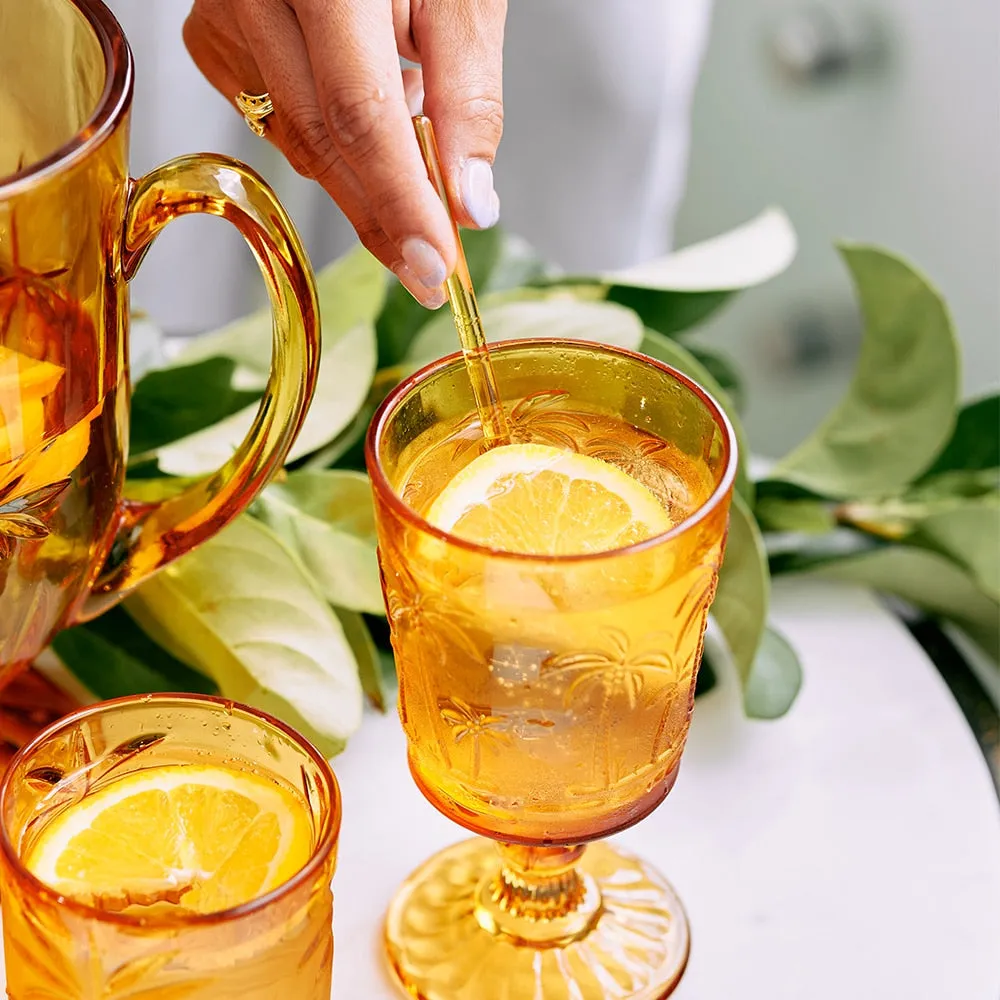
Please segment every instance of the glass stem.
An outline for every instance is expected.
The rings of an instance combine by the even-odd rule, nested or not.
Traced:
[[[568,847],[539,847],[498,843],[501,865],[493,884],[492,901],[504,913],[512,917],[536,921],[554,920],[568,916],[580,907],[586,894],[586,883],[576,867],[585,849],[584,845]]]

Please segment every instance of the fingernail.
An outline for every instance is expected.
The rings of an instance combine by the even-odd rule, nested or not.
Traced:
[[[479,229],[489,228],[496,224],[499,218],[499,199],[495,191],[492,167],[487,160],[480,158],[470,158],[464,163],[460,179],[460,192],[467,213]]]
[[[447,276],[445,263],[438,251],[427,241],[417,237],[410,237],[401,243],[400,250],[405,264],[420,284],[431,289],[439,288],[444,282]]]
[[[420,283],[409,267],[405,264],[401,264],[395,267],[394,272],[402,284],[419,303],[426,308],[433,310],[440,308],[447,300],[447,295],[442,287],[428,288]]]

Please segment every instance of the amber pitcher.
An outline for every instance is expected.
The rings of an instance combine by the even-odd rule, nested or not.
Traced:
[[[57,630],[101,611],[164,565],[192,549],[239,515],[281,464],[303,420],[314,389],[319,357],[318,309],[308,260],[289,218],[268,186],[248,168],[222,156],[203,154],[175,159],[135,181],[128,174],[129,123],[133,84],[133,58],[120,26],[100,0],[18,0],[0,5],[0,683],[36,656]],[[271,374],[251,432],[222,469],[161,504],[134,504],[124,497],[130,387],[128,362],[129,282],[154,238],[168,222],[191,212],[222,216],[238,228],[261,266],[275,318]]]

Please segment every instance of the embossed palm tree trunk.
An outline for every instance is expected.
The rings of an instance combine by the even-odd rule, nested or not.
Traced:
[[[644,818],[665,798],[675,779],[688,724],[702,637],[721,554],[736,461],[733,433],[717,404],[685,377],[646,358],[597,345],[539,340],[500,344],[491,352],[515,443],[543,443],[612,463],[645,486],[670,514],[672,529],[607,551],[567,556],[500,551],[435,529],[422,517],[441,489],[481,452],[474,402],[459,358],[442,361],[418,373],[391,393],[373,422],[367,446],[387,604],[397,662],[410,768],[419,789],[443,814],[483,837],[458,844],[429,859],[404,883],[386,915],[386,947],[391,968],[407,994],[419,1000],[662,1000],[678,982],[686,964],[689,936],[684,910],[674,891],[654,867],[602,839]]]

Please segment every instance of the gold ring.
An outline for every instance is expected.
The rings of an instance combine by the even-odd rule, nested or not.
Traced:
[[[238,108],[242,113],[247,126],[259,137],[263,137],[265,133],[265,119],[274,112],[274,107],[268,92],[258,95],[253,95],[243,91],[236,97],[235,102]]]

